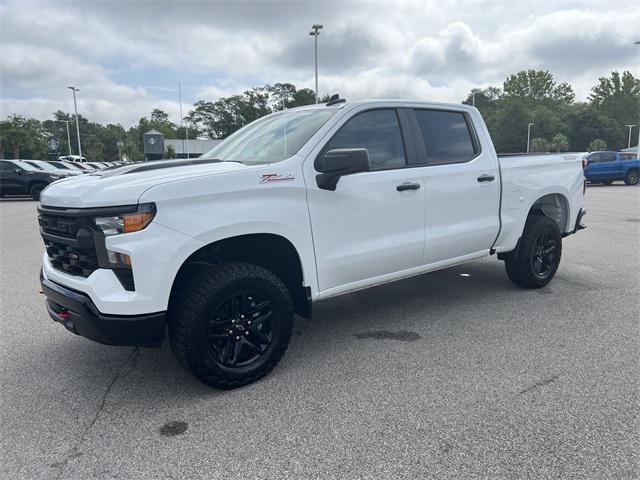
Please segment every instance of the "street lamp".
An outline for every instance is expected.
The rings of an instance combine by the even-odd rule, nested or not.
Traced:
[[[536,125],[533,123],[528,123],[527,143],[527,151],[526,153],[528,154],[530,150],[530,138],[531,126]]]
[[[628,143],[628,148],[632,147],[631,146],[631,138],[632,128],[636,126],[637,125],[632,125],[628,124],[630,125],[624,125],[629,128]]]
[[[640,160],[640,129],[639,127],[638,136],[638,143],[636,148],[637,154],[637,159]],[[633,43],[636,45],[640,45],[640,41],[637,41]]]
[[[474,90],[472,93],[472,106],[475,107],[475,97],[476,93]]]
[[[314,36],[315,54],[315,86],[316,100],[316,104],[319,103],[318,88],[318,49],[317,45],[319,32],[324,26],[320,24],[313,24],[311,33],[310,31],[308,35]]]
[[[77,138],[78,142],[78,149],[79,153],[80,161],[82,160],[81,141],[80,139],[79,124],[79,120],[77,111],[76,92],[80,92],[78,91],[80,90],[72,86],[68,86],[67,88],[72,90],[73,94],[74,104],[74,106],[76,121]]]

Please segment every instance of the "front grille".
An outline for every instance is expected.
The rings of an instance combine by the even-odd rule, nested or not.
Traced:
[[[53,267],[66,273],[83,277],[87,277],[98,268],[98,261],[95,248],[90,248],[82,249],[75,246],[65,244],[45,239],[44,242],[48,256]]]
[[[91,217],[67,216],[44,213],[39,214],[39,223],[46,250],[53,267],[66,273],[77,276],[88,277],[94,271],[99,268],[99,264],[95,245],[94,234],[89,223]]]

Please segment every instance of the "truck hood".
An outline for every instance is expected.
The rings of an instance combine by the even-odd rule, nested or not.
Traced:
[[[111,170],[105,170],[70,178],[51,184],[41,193],[40,200],[43,205],[58,207],[84,208],[137,204],[140,196],[149,188],[158,185],[184,179],[226,173],[248,168],[252,168],[240,163],[232,162],[221,162],[217,160],[205,159],[194,159],[192,160],[162,161],[132,164]]]

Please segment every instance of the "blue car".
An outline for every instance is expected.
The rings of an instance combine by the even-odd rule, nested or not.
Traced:
[[[600,183],[608,185],[618,180],[624,181],[628,185],[634,185],[638,184],[640,177],[640,162],[634,153],[626,153],[611,151],[600,151],[591,153],[584,158],[586,165],[584,171],[585,178],[591,183]]]

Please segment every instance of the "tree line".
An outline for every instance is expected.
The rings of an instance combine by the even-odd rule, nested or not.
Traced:
[[[483,115],[497,151],[501,153],[527,151],[527,125],[532,122],[530,151],[586,151],[610,149],[617,150],[627,146],[628,132],[626,125],[640,123],[640,80],[627,71],[621,73],[614,71],[608,76],[599,78],[586,102],[577,102],[572,87],[566,83],[557,83],[549,71],[527,70],[508,76],[502,86],[472,90],[462,103],[475,105]],[[182,127],[171,122],[167,113],[155,108],[148,117],[141,117],[137,124],[127,129],[119,124],[99,124],[79,115],[83,155],[91,160],[102,161],[117,160],[120,154],[133,161],[143,159],[143,133],[155,128],[168,138],[224,138],[254,120],[275,111],[315,103],[315,93],[309,89],[298,89],[291,83],[279,83],[254,88],[239,94],[212,101],[202,100],[195,102]],[[0,122],[0,156],[7,158],[47,158],[47,140],[54,136],[60,143],[60,154],[67,154],[69,150],[66,129],[69,125],[72,152],[77,153],[74,115],[61,111],[55,111],[52,119],[41,120],[14,114]],[[636,132],[630,145],[636,145],[638,136]],[[329,97],[324,95],[320,102],[326,102]],[[167,152],[168,157],[175,152]]]

